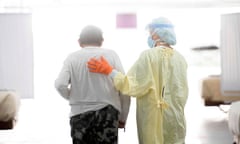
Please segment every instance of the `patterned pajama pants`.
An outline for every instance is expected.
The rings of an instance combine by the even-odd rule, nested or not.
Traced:
[[[71,135],[73,143],[74,144],[117,144],[118,140],[118,117],[119,113],[113,106],[109,105],[102,109],[95,111],[91,111],[71,117],[70,121],[71,131]]]

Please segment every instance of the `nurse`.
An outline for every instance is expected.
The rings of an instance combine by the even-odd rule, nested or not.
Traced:
[[[185,58],[175,49],[172,46],[176,44],[176,38],[173,25],[167,18],[159,17],[160,18],[153,19],[151,23],[147,25],[147,30],[149,31],[148,44],[151,49],[148,49],[142,52],[138,59],[130,69],[126,75],[123,74],[115,69],[108,63],[103,56],[99,59],[91,58],[88,63],[88,67],[91,72],[104,74],[108,76],[112,77],[116,89],[127,95],[130,95],[136,97],[137,107],[137,124],[139,144],[185,144],[186,128],[184,110],[188,95],[187,70],[187,64]]]

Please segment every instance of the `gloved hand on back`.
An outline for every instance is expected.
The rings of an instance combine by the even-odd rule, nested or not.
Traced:
[[[87,66],[88,66],[90,72],[99,73],[107,75],[111,73],[113,69],[111,65],[108,62],[102,55],[100,58],[101,59],[92,58],[87,62]]]

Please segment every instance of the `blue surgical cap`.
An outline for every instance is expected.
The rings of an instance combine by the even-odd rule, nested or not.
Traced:
[[[168,19],[163,17],[158,17],[160,18],[153,19],[151,23],[147,25],[147,29],[152,31],[158,35],[161,39],[162,40],[170,45],[175,45],[176,43],[176,36],[174,31],[174,27],[173,25]]]

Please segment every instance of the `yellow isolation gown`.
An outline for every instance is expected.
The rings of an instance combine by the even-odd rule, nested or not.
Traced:
[[[187,64],[183,56],[175,50],[170,48],[160,47],[156,47],[142,52],[139,58],[131,68],[126,75],[119,73],[118,72],[114,78],[114,83],[116,88],[126,95],[130,95],[136,97],[137,107],[137,126],[138,132],[139,144],[185,144],[186,126],[184,113],[184,109],[188,95],[187,72]]]

